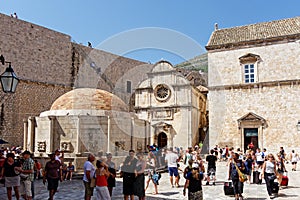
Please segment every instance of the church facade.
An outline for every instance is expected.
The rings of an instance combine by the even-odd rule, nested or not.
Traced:
[[[154,64],[152,71],[147,74],[148,76],[145,80],[140,83],[135,90],[135,104],[134,108],[136,113],[139,118],[150,122],[150,144],[156,144],[159,148],[168,147],[181,147],[186,148],[197,144],[201,141],[204,127],[206,127],[206,96],[200,92],[198,88],[193,86],[181,73],[177,72],[169,62],[165,61],[161,61]]]
[[[207,45],[209,69],[208,74],[209,100],[209,144],[210,148],[218,144],[221,146],[228,145],[245,150],[250,142],[254,143],[255,147],[266,148],[272,152],[278,152],[281,146],[285,148],[288,152],[293,149],[299,151],[300,137],[300,94],[300,17],[293,18],[224,29],[216,29],[211,35],[210,39]]]

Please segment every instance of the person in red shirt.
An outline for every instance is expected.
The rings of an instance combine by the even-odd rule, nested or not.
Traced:
[[[4,165],[6,158],[4,157],[2,152],[0,152],[0,171],[1,171]]]
[[[108,188],[107,178],[109,177],[110,173],[107,166],[103,161],[99,160],[97,160],[96,165],[97,168],[95,173],[96,181],[96,199],[99,200],[111,200],[111,199]]]
[[[35,164],[35,170],[34,168],[35,174],[35,178],[38,179],[41,177],[41,167],[42,169],[41,163],[37,160],[36,159],[34,160]]]
[[[254,146],[253,142],[250,142],[250,144],[248,146],[249,149],[253,150]]]

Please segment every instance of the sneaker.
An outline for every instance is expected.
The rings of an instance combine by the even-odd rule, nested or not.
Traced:
[[[206,185],[209,185],[209,182],[206,182]]]
[[[174,185],[170,186],[173,188],[174,188]]]

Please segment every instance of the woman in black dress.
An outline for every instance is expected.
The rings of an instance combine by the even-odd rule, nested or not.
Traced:
[[[108,170],[110,173],[110,175],[107,180],[109,193],[110,193],[110,196],[112,196],[113,187],[115,187],[116,183],[116,178],[115,180],[116,175],[115,164],[116,163],[112,162],[112,155],[111,153],[107,153],[107,156],[106,154],[107,159],[106,163],[108,166]]]
[[[130,150],[129,152],[129,156],[126,157],[121,167],[121,172],[123,175],[123,188],[124,200],[128,200],[130,196],[130,200],[134,200],[134,190],[135,172],[136,164],[137,160],[135,157],[135,152],[134,150]]]
[[[137,156],[138,160],[136,164],[135,175],[134,191],[134,195],[138,196],[139,198],[139,200],[144,200],[145,198],[145,177],[144,173],[146,166],[146,160],[145,162],[143,153],[138,153]]]

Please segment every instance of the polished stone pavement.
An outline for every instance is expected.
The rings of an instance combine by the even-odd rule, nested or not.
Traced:
[[[180,180],[181,187],[177,188],[171,188],[168,175],[167,173],[163,173],[158,187],[159,191],[159,195],[152,195],[153,189],[153,185],[150,183],[149,189],[146,192],[147,200],[162,200],[179,199],[184,200],[188,197],[184,197],[182,193],[184,181],[183,177]],[[216,186],[208,185],[210,186],[203,186],[203,192],[205,200],[225,200],[234,199],[234,196],[225,196],[223,190],[223,184],[227,176],[227,168],[225,162],[217,162],[217,179]],[[75,179],[71,181],[65,181],[60,184],[58,193],[56,193],[55,200],[72,200],[83,199],[84,195],[84,187],[81,179]],[[287,164],[287,168],[289,172],[289,186],[280,190],[277,198],[274,199],[283,200],[289,200],[291,199],[300,200],[300,171],[291,171],[291,164]],[[260,185],[252,184],[245,184],[244,191],[244,199],[251,200],[262,200],[269,199],[266,189],[266,185],[264,183]],[[48,193],[45,186],[43,185],[41,180],[37,180],[35,183],[35,199],[40,200],[48,200]],[[122,192],[122,179],[118,178],[117,181],[117,186],[114,190],[112,200],[119,200],[123,199]],[[0,188],[0,200],[4,200],[7,199],[6,194],[6,189],[2,185]]]

